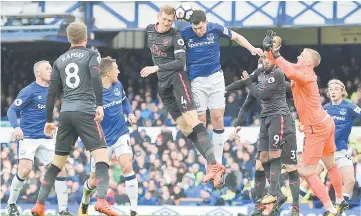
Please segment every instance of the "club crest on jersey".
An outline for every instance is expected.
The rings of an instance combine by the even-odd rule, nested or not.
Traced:
[[[40,100],[42,99],[42,96],[40,96],[36,97]]]
[[[168,38],[164,38],[163,42],[164,46],[168,46],[169,42]]]
[[[275,82],[275,78],[273,77],[269,77],[268,79],[268,83],[272,83]]]
[[[113,92],[115,94],[113,95],[120,96],[120,90],[117,88],[115,88]]]
[[[214,36],[213,33],[209,33],[207,34],[207,38],[209,41],[213,41],[214,40]]]
[[[346,115],[346,109],[345,108],[341,108],[340,113],[342,115]]]
[[[20,99],[16,99],[14,102],[14,103],[16,106],[20,106],[22,104],[22,100]]]

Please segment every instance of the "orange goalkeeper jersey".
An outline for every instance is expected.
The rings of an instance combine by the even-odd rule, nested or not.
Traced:
[[[292,92],[296,109],[301,122],[304,125],[314,125],[318,124],[322,122],[327,118],[328,114],[323,108],[321,102],[317,80],[317,76],[313,70],[297,70],[294,64],[292,64],[284,59],[283,57],[276,58],[276,63],[279,67],[289,79],[293,80]]]

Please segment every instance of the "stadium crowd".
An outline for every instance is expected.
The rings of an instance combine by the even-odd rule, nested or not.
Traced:
[[[201,180],[205,171],[203,158],[199,156],[191,143],[179,131],[175,138],[166,127],[175,125],[167,111],[157,95],[156,76],[145,79],[140,79],[139,72],[143,66],[152,64],[148,50],[123,50],[119,51],[100,49],[102,56],[111,56],[116,59],[121,73],[119,77],[124,86],[130,102],[138,120],[137,125],[132,125],[131,142],[134,153],[134,160],[133,164],[139,183],[139,205],[150,205],[177,204],[183,198],[200,198],[195,201],[203,204],[218,205],[251,202],[253,195],[253,182],[255,162],[255,152],[254,143],[242,142],[230,139],[225,145],[223,163],[226,167],[227,176],[225,188],[215,191],[210,184],[202,184]],[[62,49],[44,49],[38,52],[23,52],[19,49],[2,46],[1,83],[1,112],[2,120],[6,119],[6,112],[19,91],[34,80],[33,76],[32,67],[35,62],[42,59],[48,60],[52,63],[66,47]],[[317,69],[319,76],[323,104],[327,102],[326,89],[326,83],[331,78],[338,78],[345,83],[351,101],[361,106],[361,55],[356,48],[349,46],[331,47],[317,47],[323,57],[323,64]],[[87,178],[89,167],[89,153],[85,151],[80,139],[66,166],[68,174],[69,203],[80,202],[83,183]],[[242,70],[253,71],[257,64],[257,58],[249,55],[240,48],[222,48],[222,64],[227,84],[239,78]],[[11,180],[17,171],[16,143],[10,142],[1,144],[1,188],[0,197],[1,201],[7,200]],[[113,161],[110,172],[112,177],[108,194],[109,202],[113,203],[122,204],[129,202],[124,185],[118,183],[123,181],[119,164]],[[40,186],[39,178],[45,174],[45,166],[35,166],[34,171],[30,174],[22,193],[20,202],[35,202]],[[226,97],[227,105],[225,112],[226,120],[226,126],[231,126],[233,121],[237,117],[238,111],[245,99],[246,93],[244,89],[239,91],[227,93]],[[352,199],[360,198],[361,194],[361,152],[350,148],[356,171],[356,183]],[[260,105],[255,105],[248,114],[245,125],[259,126]],[[149,135],[146,130],[138,130],[143,126],[148,127],[157,126],[161,127],[161,132],[157,137],[156,142],[152,143]],[[286,47],[281,50],[290,59],[296,59],[299,47]],[[285,174],[280,182],[285,193],[291,194],[287,188],[288,180]],[[54,112],[55,116],[59,116],[60,99]],[[361,126],[361,122],[360,119],[354,121],[354,126]],[[55,192],[49,202],[55,202]],[[208,125],[209,133],[212,133],[212,126]],[[292,107],[295,119],[298,116]]]

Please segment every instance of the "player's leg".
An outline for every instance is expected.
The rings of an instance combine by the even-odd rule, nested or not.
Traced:
[[[301,185],[300,186],[300,199],[302,200],[307,194],[310,187],[307,182],[308,181],[302,181]],[[321,159],[320,161],[317,165],[316,170],[316,175],[319,176],[320,176],[323,171],[327,168],[325,168],[323,163]]]
[[[57,195],[58,204],[59,210],[59,215],[71,215],[67,207],[68,203],[68,196],[66,180],[66,177],[65,166],[59,173],[56,178],[55,183],[55,191]],[[54,140],[52,139],[39,139],[40,145],[36,152],[35,157],[39,159],[40,163],[46,165],[46,168],[49,168],[54,157],[55,153],[55,149]]]
[[[353,188],[355,184],[355,180],[354,169],[352,161],[347,155],[347,151],[345,150],[340,150],[342,151],[337,151],[335,154],[336,163],[341,172],[343,185],[342,189],[343,193],[343,196],[346,201],[348,201],[352,194]]]
[[[342,214],[342,213],[345,209],[349,207],[346,201],[344,201],[342,187],[342,176],[340,170],[337,165],[335,161],[335,153],[336,149],[335,138],[335,125],[333,120],[330,116],[324,123],[325,124],[325,128],[328,129],[329,133],[324,145],[322,160],[328,172],[328,175],[334,188],[335,192],[336,200],[335,204],[338,211],[338,214]]]
[[[212,80],[212,89],[209,95],[208,100],[208,106],[210,113],[211,120],[213,127],[212,140],[215,151],[216,160],[221,163],[222,163],[223,150],[226,139],[224,132],[224,120],[225,98],[225,84],[224,79],[223,72],[217,72],[208,77]]]
[[[316,169],[317,165],[323,154],[323,149],[324,147],[330,131],[326,131],[324,127],[323,130],[316,131],[315,126],[306,126],[304,130],[306,139],[305,141],[304,150],[302,154],[302,161],[299,165],[298,169],[299,173],[304,179],[308,184],[314,193],[320,200],[324,206],[327,211],[335,214],[337,212],[331,201],[331,200],[322,182],[316,173]],[[315,133],[318,132],[318,134]]]
[[[73,118],[74,129],[79,136],[83,142],[85,147],[91,154],[94,160],[95,164],[96,185],[97,195],[97,201],[95,206],[95,210],[108,215],[113,215],[115,216],[120,215],[110,207],[106,199],[109,183],[109,170],[107,150],[105,139],[100,123],[94,120],[94,115],[89,114],[80,112],[73,112],[74,115]]]
[[[281,173],[282,168],[281,157],[280,159],[281,153],[281,146],[283,142],[284,130],[284,117],[280,115],[276,115],[274,116],[270,116],[266,118],[266,123],[265,123],[268,127],[269,150],[270,174],[270,187],[268,192],[262,199],[262,203],[265,204],[276,202],[277,198],[277,192],[279,185],[279,181]]]
[[[300,180],[299,175],[297,169],[297,150],[296,133],[295,124],[291,116],[285,116],[285,130],[287,131],[285,136],[283,139],[281,159],[282,162],[285,166],[288,174],[289,180],[289,185],[293,199],[292,208],[290,215],[295,215],[299,214],[299,202],[300,184]]]
[[[78,136],[74,131],[71,121],[73,117],[70,112],[61,112],[59,119],[59,126],[56,137],[55,154],[52,162],[48,169],[47,169],[40,188],[36,205],[31,210],[32,214],[40,216],[44,215],[45,208],[44,203],[48,197],[54,185],[56,178],[56,176],[60,173],[64,166],[71,151],[72,151]]]
[[[133,152],[130,143],[130,139],[129,134],[125,134],[119,138],[117,142],[113,147],[115,155],[118,159],[118,161],[122,169],[124,180],[125,178],[125,189],[130,201],[130,212],[131,216],[136,215],[137,215],[138,201],[138,181],[134,172],[132,164],[133,160]]]
[[[216,161],[214,153],[214,149],[209,137],[208,133],[206,129],[203,124],[199,121],[197,113],[195,109],[193,98],[192,99],[190,88],[190,83],[185,73],[178,73],[174,78],[172,85],[173,87],[173,93],[175,101],[181,114],[188,126],[192,128],[192,133],[195,133],[198,142],[200,147],[204,153],[206,157],[207,163],[207,172],[202,181],[206,182],[214,179],[214,186],[217,187],[222,183],[222,179],[224,172],[225,168],[221,164]],[[171,116],[176,119],[180,116]]]
[[[36,150],[40,144],[33,139],[25,139],[18,142],[18,169],[16,174],[13,178],[10,188],[10,192],[8,200],[7,213],[11,216],[16,216],[20,214],[16,205],[16,202],[19,196],[19,194],[23,187],[25,183],[25,181],[29,174],[32,170],[34,158],[35,156]]]

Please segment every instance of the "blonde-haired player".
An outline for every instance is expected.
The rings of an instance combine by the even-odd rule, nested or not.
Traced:
[[[348,95],[344,84],[339,79],[333,79],[328,82],[328,88],[327,95],[331,102],[324,105],[324,109],[333,117],[336,127],[335,135],[335,139],[337,151],[335,153],[335,157],[336,163],[341,172],[343,184],[343,196],[346,201],[351,197],[353,188],[355,183],[355,177],[353,165],[352,161],[348,155],[348,145],[347,147],[348,140],[352,127],[353,120],[358,117],[361,118],[361,109],[355,104],[344,99]],[[300,194],[302,197],[306,195],[309,187],[305,181],[301,186]],[[317,174],[320,175],[325,168],[321,161],[317,168]],[[339,212],[341,211],[340,206],[337,206]],[[348,206],[344,206],[343,208],[348,208]]]

